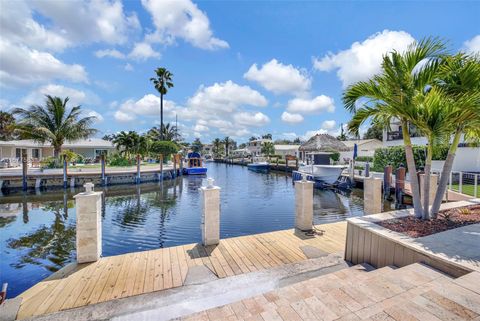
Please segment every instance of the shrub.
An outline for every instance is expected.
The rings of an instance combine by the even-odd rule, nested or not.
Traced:
[[[111,156],[107,158],[107,164],[110,166],[118,166],[120,167],[125,166],[129,166],[133,164],[133,162],[127,158],[117,153],[116,154],[112,154]]]
[[[46,157],[48,158],[44,158],[41,162],[41,168],[46,168],[50,169],[59,168],[63,168],[63,164],[57,158],[53,157]]]
[[[373,162],[374,158],[369,156],[358,156],[356,159],[356,161],[363,162]]]
[[[338,162],[340,158],[340,153],[338,152],[332,152],[329,157],[330,157],[330,159],[334,162]]]
[[[383,172],[385,166],[391,165],[395,169],[402,165],[406,168],[406,158],[405,153],[404,146],[392,146],[392,147],[376,149],[374,157],[373,171]],[[413,150],[414,158],[417,169],[424,167],[425,163],[425,146],[413,146]]]

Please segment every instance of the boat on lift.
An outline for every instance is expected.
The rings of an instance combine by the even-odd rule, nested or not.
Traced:
[[[186,175],[205,175],[207,172],[207,168],[203,166],[203,160],[201,156],[198,152],[191,152],[187,154],[187,158],[185,160],[185,164],[183,168],[183,174]]]
[[[341,176],[342,172],[349,166],[343,165],[330,165],[330,153],[315,153],[311,153],[307,154],[307,164],[301,164],[297,171],[292,171],[292,177],[295,182],[302,179],[305,174],[307,180],[310,180],[316,182],[318,186],[331,186],[336,184]]]

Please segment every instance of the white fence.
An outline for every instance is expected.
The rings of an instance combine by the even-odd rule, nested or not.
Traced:
[[[463,194],[470,195],[474,197],[479,197],[480,193],[479,188],[480,177],[480,173],[479,173],[453,171],[452,171],[450,175],[449,182],[449,189]]]

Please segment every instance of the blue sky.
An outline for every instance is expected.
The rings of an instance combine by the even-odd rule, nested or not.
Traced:
[[[175,0],[114,1],[100,0],[89,2],[32,1],[0,1],[0,7],[0,82],[1,86],[0,109],[43,103],[43,94],[69,96],[74,104],[81,104],[85,112],[99,117],[96,125],[101,135],[124,130],[145,131],[159,122],[157,94],[149,80],[155,68],[163,66],[173,72],[175,85],[166,96],[165,119],[172,122],[177,114],[180,131],[188,142],[199,136],[203,142],[229,135],[240,142],[251,136],[272,133],[275,138],[308,137],[317,131],[338,134],[340,124],[350,120],[341,103],[342,90],[353,82],[366,79],[378,70],[381,55],[393,49],[402,50],[411,42],[426,36],[438,36],[448,40],[452,51],[480,52],[480,25],[477,18],[480,11],[480,2],[470,1],[383,2],[261,1],[205,1]]]

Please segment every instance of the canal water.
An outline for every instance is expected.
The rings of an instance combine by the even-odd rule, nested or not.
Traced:
[[[82,190],[65,190],[22,193],[18,192],[0,196],[0,284],[8,281],[8,297],[14,297],[75,259],[75,206],[73,196]],[[201,216],[199,187],[206,183],[205,177],[183,176],[176,179],[159,183],[109,187],[104,189],[102,215],[103,255],[108,256],[177,245],[201,242],[200,222]],[[265,174],[252,172],[241,166],[212,163],[208,163],[208,176],[215,178],[215,184],[221,187],[221,237],[223,238],[292,228],[294,223],[294,189],[291,178],[282,173]],[[329,190],[323,191],[315,190],[314,201],[314,223],[319,224],[341,221],[349,217],[363,215],[362,190],[354,190],[348,194],[341,194]]]

